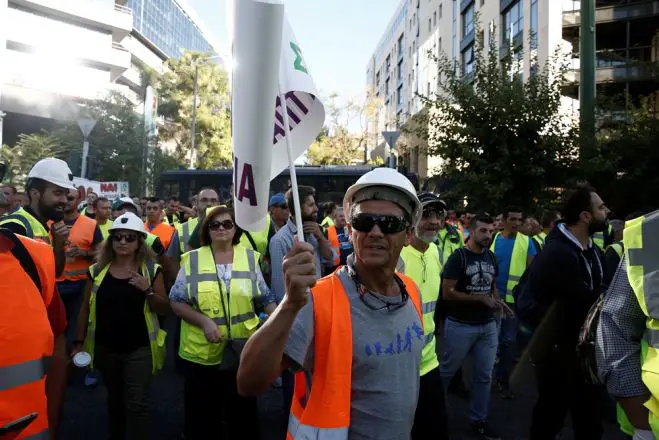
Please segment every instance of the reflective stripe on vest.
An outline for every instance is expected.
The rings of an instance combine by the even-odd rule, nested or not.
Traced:
[[[262,295],[258,285],[257,264],[261,254],[237,244],[233,249],[233,257],[229,293],[226,289],[223,281],[219,280],[211,246],[205,246],[182,255],[181,267],[185,269],[188,298],[194,308],[215,322],[224,338],[221,343],[209,343],[206,339],[203,330],[182,320],[181,327],[181,342],[179,346],[179,354],[183,359],[204,365],[216,365],[221,363],[230,329],[232,340],[245,341],[256,331],[260,322],[254,308],[254,300]],[[225,309],[231,318],[227,320]]]
[[[434,337],[435,327],[434,316],[440,289],[440,276],[442,269],[440,261],[441,250],[434,243],[430,243],[428,249],[422,254],[416,249],[410,245],[404,247],[400,255],[397,270],[414,280],[420,291],[422,303],[421,307],[423,316],[425,341],[421,361],[421,377],[439,366],[436,350],[436,341]]]
[[[641,378],[650,392],[650,398],[645,404],[650,413],[649,420],[651,428],[655,437],[659,437],[659,365],[657,361],[659,356],[659,249],[656,245],[659,235],[659,210],[650,214],[628,221],[623,232],[623,243],[628,279],[638,301],[641,309],[647,318],[646,325],[645,340],[648,344],[646,357],[642,358]]]
[[[83,215],[80,215],[76,220],[69,233],[68,241],[82,250],[87,251],[91,250],[97,222]],[[66,257],[64,270],[60,277],[56,281],[65,281],[63,280],[76,281],[85,279],[90,265],[90,259],[83,257]],[[68,250],[68,244],[65,250]]]
[[[333,266],[338,266],[340,263],[340,245],[336,227],[334,224],[327,229],[328,240],[332,249],[333,249],[335,253],[335,257],[333,261]]]
[[[333,274],[320,280],[312,290],[314,309],[314,356],[313,383],[310,389],[304,371],[297,372],[295,376],[295,385],[286,440],[347,440],[349,433],[351,401],[353,340],[350,304],[343,283],[335,271]],[[413,280],[405,275],[400,274],[414,306],[423,325],[420,294]]]
[[[181,255],[189,250],[188,242],[189,243],[191,233],[198,224],[198,218],[190,218],[187,222],[177,225],[176,228],[179,234],[179,239],[180,251]]]
[[[527,266],[528,254],[530,243],[530,238],[520,233],[517,233],[515,238],[508,275],[505,296],[505,302],[510,303],[514,303],[513,290],[518,284]],[[497,239],[502,233],[497,233],[492,243],[490,250],[494,253]]]
[[[21,225],[26,231],[25,236],[37,240],[51,244],[50,235],[42,223],[33,216],[26,210],[21,207],[12,214],[4,216],[0,219],[0,226],[7,223],[15,223]]]
[[[37,417],[16,438],[48,438],[48,417],[46,393],[46,375],[48,367],[48,361],[53,352],[54,338],[47,313],[47,308],[52,301],[55,285],[55,267],[52,249],[45,244],[4,230],[1,239],[13,242],[13,247],[5,248],[0,252],[0,291],[12,294],[3,296],[3,302],[0,311],[0,336],[2,340],[0,352],[0,426],[4,426],[32,413],[36,413]],[[30,274],[34,271],[39,274],[34,279]]]
[[[155,374],[163,367],[166,354],[166,349],[165,345],[166,333],[160,326],[157,314],[151,310],[145,298],[143,311],[145,318],[152,358],[152,373]],[[93,363],[95,348],[96,310],[96,295],[111,265],[100,268],[94,264],[90,269],[92,274],[94,283],[91,292],[88,327],[84,347],[85,351],[91,355],[92,359],[91,367],[93,368]],[[147,275],[152,285],[157,270],[161,266],[151,262],[142,265],[140,272]]]

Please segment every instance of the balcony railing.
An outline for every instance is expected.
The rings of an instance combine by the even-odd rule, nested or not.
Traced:
[[[115,3],[114,8],[116,11],[131,15],[132,15],[132,9],[121,5],[116,4]]]

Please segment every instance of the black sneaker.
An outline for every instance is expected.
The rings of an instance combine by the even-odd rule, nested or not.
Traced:
[[[480,421],[478,422],[472,422],[470,425],[469,435],[473,438],[483,439],[490,440],[500,440],[500,437],[497,432],[492,429],[487,423],[486,421]]]

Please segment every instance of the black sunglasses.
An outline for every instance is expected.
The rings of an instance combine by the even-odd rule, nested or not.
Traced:
[[[351,226],[356,230],[360,232],[370,232],[376,224],[383,234],[394,234],[405,230],[409,228],[409,222],[403,217],[391,215],[376,215],[363,213],[353,216],[351,222]]]
[[[222,221],[216,221],[210,222],[208,226],[209,230],[214,231],[216,231],[221,227],[226,230],[228,230],[233,229],[235,225],[233,221],[231,220],[226,220]]]
[[[138,239],[137,235],[133,234],[121,234],[115,233],[117,234],[111,234],[110,236],[111,240],[115,241],[116,242],[121,242],[123,238],[128,244],[134,242]]]

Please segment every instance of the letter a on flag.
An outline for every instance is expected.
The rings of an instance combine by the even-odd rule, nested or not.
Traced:
[[[282,105],[278,90],[285,95],[293,157],[298,159],[315,139],[322,127],[325,117],[325,109],[318,96],[301,48],[294,35],[291,26],[285,18],[281,0],[238,0],[233,2],[233,56],[235,64],[233,75],[232,106],[232,136],[234,156],[234,204],[237,224],[246,231],[259,231],[265,228],[268,205],[270,180],[278,175],[289,166]]]

